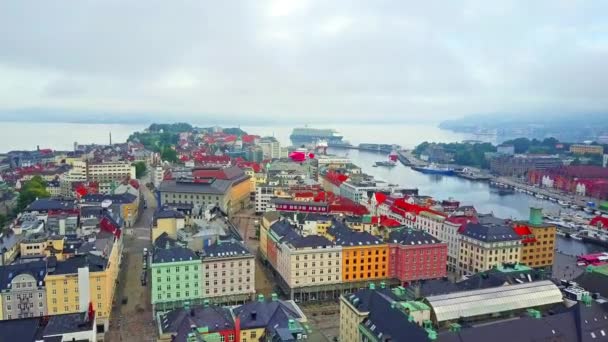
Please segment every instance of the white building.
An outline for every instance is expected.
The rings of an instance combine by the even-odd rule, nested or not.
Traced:
[[[158,188],[162,182],[164,177],[164,169],[160,166],[156,166],[151,168],[151,176],[152,182],[155,188]]]
[[[255,194],[255,211],[258,213],[263,213],[269,210],[269,208],[272,199],[277,198],[285,198],[289,199],[292,197],[287,193],[285,188],[277,186],[257,186]]]
[[[282,152],[280,144],[276,138],[272,137],[263,137],[258,143],[262,150],[265,159],[278,159],[282,158]],[[287,155],[283,156],[287,158]]]

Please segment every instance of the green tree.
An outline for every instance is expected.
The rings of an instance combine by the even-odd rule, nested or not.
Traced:
[[[46,189],[46,182],[39,176],[35,176],[30,180],[23,184],[19,194],[16,210],[19,212],[23,211],[27,206],[38,198],[46,198],[50,197],[50,193]]]
[[[162,160],[172,162],[177,162],[178,160],[177,154],[176,151],[169,146],[166,146],[162,148],[161,157]]]
[[[133,164],[135,166],[136,174],[136,178],[140,178],[145,174],[146,170],[146,166],[145,162],[141,161],[140,161]]]

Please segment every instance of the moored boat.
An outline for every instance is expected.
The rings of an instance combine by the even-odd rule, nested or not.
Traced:
[[[412,169],[422,173],[431,174],[450,175],[454,175],[455,173],[454,169],[447,167],[442,167],[435,164],[430,164],[430,165],[422,167],[417,166],[413,166],[411,167]]]

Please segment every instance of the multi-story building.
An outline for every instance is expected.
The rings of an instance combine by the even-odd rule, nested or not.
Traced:
[[[390,232],[388,239],[389,247],[389,277],[398,279],[403,284],[421,280],[441,278],[446,276],[447,252],[447,243],[442,242],[424,231],[405,228]]]
[[[278,198],[290,199],[293,197],[288,192],[286,187],[278,186],[274,186],[264,185],[262,186],[257,186],[255,189],[255,209],[256,213],[263,213],[267,211],[273,199]]]
[[[446,242],[448,247],[447,256],[447,268],[449,272],[455,272],[458,266],[460,246],[460,234],[459,232],[463,226],[469,222],[477,222],[475,215],[467,214],[461,211],[457,211],[445,219],[441,228],[436,238],[437,238],[441,241]]]
[[[11,263],[16,259],[19,254],[20,250],[20,242],[22,241],[23,237],[15,234],[10,228],[0,233],[0,265],[7,265]]]
[[[190,204],[200,209],[210,205],[218,205],[222,211],[230,215],[249,206],[251,187],[250,179],[240,168],[233,166],[225,168],[206,168],[194,169],[189,177],[184,177],[163,181],[159,188],[160,204],[170,206],[175,203]]]
[[[202,256],[202,266],[200,272],[200,277],[203,288],[202,296],[206,299],[215,304],[222,303],[228,303],[245,302],[254,298],[255,290],[255,258],[247,248],[242,241],[232,241],[219,241],[212,245],[205,247]]]
[[[357,232],[350,229],[342,222],[335,220],[327,232],[335,244],[342,247],[342,282],[367,282],[381,279],[385,279],[389,277],[389,249],[387,243],[367,232]]]
[[[267,232],[266,243],[267,260],[279,275],[279,284],[290,297],[303,301],[318,299],[324,299],[331,294],[333,285],[341,282],[342,247],[336,245],[323,236],[317,235],[308,235],[304,236],[299,233],[297,226],[284,218],[272,224]],[[313,291],[306,290],[312,288],[317,289]],[[327,288],[328,292],[322,290]]]
[[[202,288],[201,269],[202,265],[200,257],[190,249],[178,246],[171,239],[165,238],[166,245],[161,247],[158,238],[155,242],[155,247],[152,253],[150,268],[151,282],[151,301],[155,311],[171,309],[183,306],[184,302],[193,302],[202,300]]]
[[[504,176],[523,177],[531,170],[544,170],[558,167],[562,165],[562,161],[559,156],[551,155],[516,155],[512,156],[498,155],[490,160],[490,169],[493,174]]]
[[[69,183],[90,181],[91,182],[97,182],[99,185],[99,191],[102,193],[107,193],[111,192],[112,188],[122,181],[129,178],[134,179],[136,178],[135,167],[128,161],[105,161],[101,162],[85,161],[73,161],[72,168],[62,179]]]
[[[155,188],[158,188],[162,182],[163,181],[165,172],[162,166],[155,166],[151,168],[151,176],[152,182]]]
[[[434,210],[428,209],[420,212],[417,216],[416,220],[414,224],[414,228],[423,230],[435,237],[438,237],[442,228],[447,215],[441,212]]]
[[[87,311],[90,302],[98,315],[97,323],[97,331],[103,332],[108,329],[122,253],[122,238],[120,232],[113,236],[113,242],[109,248],[110,252],[78,254],[68,258],[63,261],[59,261],[54,257],[50,257],[47,266],[47,274],[45,278],[46,302],[48,315],[54,315]]]
[[[30,262],[5,266],[0,266],[0,293],[1,299],[0,318],[8,320],[21,318],[45,316],[47,312],[45,289],[44,279],[46,275],[47,269],[45,261],[33,261]]]
[[[240,324],[240,336],[237,340],[241,342],[267,342],[274,341],[278,342],[301,341],[305,341],[309,340],[309,330],[307,327],[307,318],[294,301],[287,301],[279,300],[275,293],[270,300],[265,300],[264,295],[258,295],[257,301],[247,303],[234,309],[233,310],[233,315]]]
[[[603,155],[604,151],[604,149],[602,145],[598,145],[578,144],[574,144],[570,146],[569,151],[574,154],[594,154]]]
[[[276,138],[272,137],[264,137],[259,140],[258,145],[262,148],[263,157],[266,159],[278,159],[287,157],[287,154],[283,155],[281,149],[280,144]]]
[[[89,194],[82,197],[81,202],[81,207],[92,206],[101,208],[102,204],[105,202],[110,204],[112,211],[118,213],[121,220],[124,223],[125,227],[133,227],[139,216],[139,205],[140,207],[139,197],[129,193],[123,193],[121,194]]]
[[[265,300],[262,294],[257,301],[250,302],[232,308],[217,306],[205,301],[203,305],[191,306],[189,304],[171,311],[157,313],[156,319],[158,323],[159,341],[164,342],[182,341],[267,342],[282,342],[305,341],[309,339],[306,316],[293,301],[282,301],[274,293],[269,301]]]
[[[530,218],[528,222],[516,222],[514,225],[514,231],[519,235],[522,240],[521,257],[521,262],[530,267],[551,269],[555,258],[556,238],[556,225],[544,224],[543,221],[542,209],[538,208],[531,208],[530,213]]]
[[[396,289],[392,290],[387,289],[383,282],[378,289],[372,282],[368,288],[359,290],[351,294],[343,295],[340,298],[340,341],[372,341],[385,342],[389,337],[391,341],[430,341],[429,337],[435,333],[432,329],[426,330],[419,327],[430,320],[431,310],[429,306],[421,302],[413,301],[405,301]]]
[[[467,223],[462,230],[460,237],[460,245],[459,258],[457,270],[460,275],[468,275],[480,272],[505,263],[516,263],[521,261],[521,238],[515,233],[511,227],[501,220],[484,218],[483,222],[480,217],[480,223]]]
[[[267,248],[268,244],[267,240],[268,236],[268,232],[271,226],[280,219],[279,213],[275,211],[271,211],[263,214],[261,221],[259,239],[260,237],[259,246],[259,250],[262,260],[266,261],[268,257],[267,252]]]

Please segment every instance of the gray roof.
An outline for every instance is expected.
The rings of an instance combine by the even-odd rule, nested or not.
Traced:
[[[274,301],[255,301],[247,303],[234,309],[234,314],[240,318],[241,325],[241,329],[263,328],[267,328],[273,320],[273,318],[278,311],[282,311],[287,317],[296,320],[301,318],[297,310],[291,302],[279,300]]]
[[[115,203],[126,204],[134,202],[137,198],[136,196],[130,193],[123,193],[121,194],[89,194],[82,197],[83,203],[100,203],[105,200],[109,200]]]
[[[41,260],[40,261],[36,261],[19,264],[14,264],[10,265],[0,266],[0,291],[9,289],[9,285],[14,278],[22,274],[28,274],[32,276],[36,279],[37,284],[44,281],[47,272],[46,267],[46,262]]]
[[[176,341],[186,341],[187,334],[191,331],[191,326],[202,327],[208,327],[210,332],[214,332],[234,328],[234,321],[228,308],[220,307],[213,305],[208,307],[198,306],[193,307],[189,310],[181,308],[160,314],[161,330],[163,334],[176,334]]]
[[[107,264],[107,259],[95,255],[89,254],[84,255],[77,255],[63,261],[56,261],[54,272],[48,272],[53,275],[69,274],[73,274],[77,273],[79,268],[88,266],[90,272],[100,272],[104,270]]]
[[[196,181],[192,178],[183,178],[171,180],[163,180],[159,187],[159,192],[195,193],[199,193],[220,195],[224,194],[235,184],[240,183],[249,179],[249,176],[243,173],[243,171],[237,168],[240,172],[234,171],[230,171],[228,167],[224,172],[228,172],[227,176],[232,177],[229,179],[207,178]]]
[[[438,244],[442,242],[434,237],[428,233],[421,230],[407,229],[402,229],[393,231],[389,235],[388,242],[398,244],[409,246],[414,245],[418,246],[419,245]]]
[[[504,224],[489,224],[471,223],[467,223],[464,228],[462,235],[478,240],[486,242],[497,242],[521,240],[520,236],[514,232],[512,228]]]
[[[47,325],[44,330],[44,336],[49,336],[62,334],[79,332],[86,331],[91,331],[94,329],[93,324],[94,320],[88,321],[86,319],[87,313],[86,312],[82,313],[77,313],[57,315],[53,315],[49,316],[49,320]]]
[[[197,260],[198,258],[195,252],[187,248],[181,247],[173,247],[168,249],[160,248],[155,248],[153,254],[152,262],[157,264],[162,263],[166,263],[186,261]]]
[[[335,219],[327,232],[335,237],[335,242],[337,245],[346,246],[369,245],[378,245],[384,243],[381,239],[367,232],[360,232],[354,231],[346,226],[345,224]]]
[[[244,257],[250,257],[254,256],[251,253],[242,241],[227,241],[223,242],[218,240],[218,243],[208,246],[204,247],[202,259],[217,258]]]
[[[36,200],[29,205],[25,210],[28,211],[39,211],[60,210],[72,210],[76,208],[74,201],[64,201],[52,199],[48,199],[44,198],[45,199],[40,199]]]
[[[0,239],[0,254],[3,254],[5,250],[8,250],[12,248],[21,241],[23,237],[21,236],[16,235],[11,229],[7,229],[4,233],[1,234]]]

